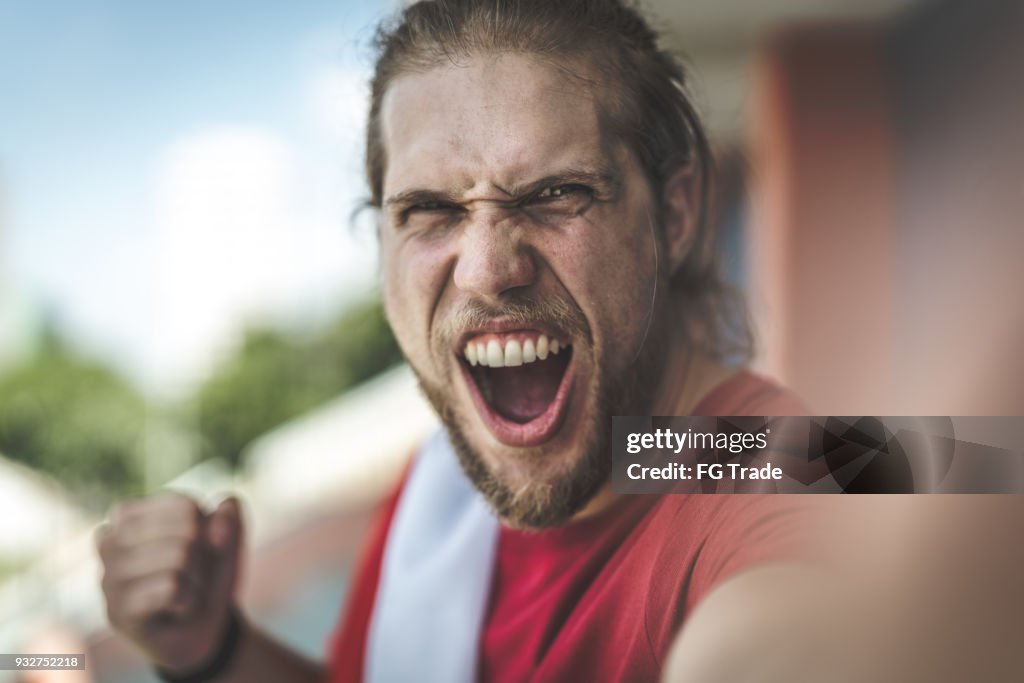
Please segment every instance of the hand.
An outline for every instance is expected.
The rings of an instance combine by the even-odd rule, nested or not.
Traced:
[[[237,585],[242,532],[239,503],[234,497],[226,500],[208,514],[192,498],[176,493],[163,493],[152,497],[120,503],[112,509],[109,520],[98,532],[97,545],[104,568],[102,587],[106,598],[108,618],[114,627],[143,650],[154,664],[169,671],[189,671],[201,667],[212,658],[224,633]]]

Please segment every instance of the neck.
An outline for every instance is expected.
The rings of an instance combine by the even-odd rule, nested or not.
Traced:
[[[652,415],[690,415],[704,397],[714,388],[736,373],[736,369],[724,366],[713,358],[689,350],[681,333],[675,331],[669,341],[664,370],[657,385],[653,387],[651,407]],[[612,491],[608,480],[587,505],[573,517],[574,521],[594,516],[612,505],[620,496]]]

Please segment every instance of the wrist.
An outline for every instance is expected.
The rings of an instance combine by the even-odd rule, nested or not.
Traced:
[[[154,667],[157,677],[166,683],[206,683],[216,679],[228,671],[236,658],[246,624],[244,618],[238,608],[233,605],[228,608],[227,617],[216,644],[211,653],[200,664],[183,669],[173,669],[158,665]]]

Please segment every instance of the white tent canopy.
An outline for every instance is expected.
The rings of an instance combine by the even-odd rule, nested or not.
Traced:
[[[394,481],[413,450],[438,424],[435,414],[419,392],[414,375],[406,364],[384,373],[336,399],[260,438],[247,453],[246,491],[271,520],[280,513],[319,507],[334,507],[341,503],[361,504],[378,498]]]
[[[87,524],[84,515],[71,504],[58,486],[42,475],[0,456],[0,556],[15,561],[27,560],[57,545],[69,536],[81,530]]]

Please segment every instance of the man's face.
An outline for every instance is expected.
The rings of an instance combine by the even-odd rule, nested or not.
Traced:
[[[382,103],[381,130],[387,158],[383,187],[381,238],[385,307],[399,343],[449,430],[466,471],[509,524],[548,527],[565,521],[585,505],[609,475],[610,416],[645,407],[634,387],[645,385],[657,361],[661,316],[655,315],[658,250],[651,191],[633,155],[603,132],[598,97],[578,79],[526,55],[480,55],[458,65],[445,64],[425,72],[405,74],[393,81]]]

